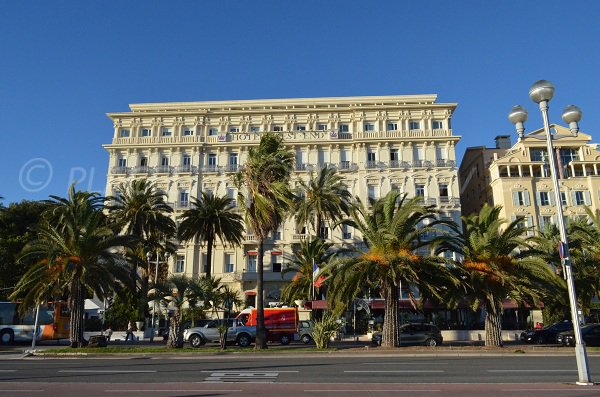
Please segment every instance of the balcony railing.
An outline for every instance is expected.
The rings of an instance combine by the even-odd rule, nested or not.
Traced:
[[[182,165],[175,167],[175,172],[180,173],[189,173],[193,171],[193,167],[190,165]]]
[[[439,159],[437,160],[436,161],[436,166],[439,167],[455,167],[455,161],[453,160]]]
[[[376,161],[367,161],[365,165],[367,169],[371,169],[379,167],[378,166],[378,162]]]
[[[218,166],[216,165],[211,165],[213,164],[203,167],[202,170],[204,172],[218,172]]]
[[[293,234],[292,237],[293,240],[300,241],[304,241],[306,238],[306,234]]]
[[[225,171],[228,172],[237,172],[239,169],[239,165],[237,164],[228,164],[226,167]]]
[[[186,209],[190,207],[190,202],[188,201],[177,201],[179,202],[175,202],[174,208],[177,209]]]
[[[117,175],[126,175],[127,173],[128,168],[126,167],[114,167],[111,169],[111,173]]]
[[[167,174],[171,172],[171,167],[167,165],[163,165],[155,167],[154,172],[157,173],[167,173]]]
[[[135,174],[147,174],[151,172],[151,168],[147,166],[136,166],[138,167],[133,167],[132,172]]]
[[[305,163],[300,163],[302,164],[296,164],[296,171],[305,171],[309,169],[309,164]]]

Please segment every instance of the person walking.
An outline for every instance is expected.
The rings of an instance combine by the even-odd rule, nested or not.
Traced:
[[[107,341],[110,341],[111,337],[113,332],[110,326],[109,326],[105,329],[104,333],[104,337],[105,335]]]
[[[129,321],[127,326],[125,342],[129,340],[129,337],[131,337],[131,340],[134,341],[133,326],[131,321]]]

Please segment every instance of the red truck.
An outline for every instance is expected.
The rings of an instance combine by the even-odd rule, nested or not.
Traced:
[[[296,308],[264,308],[264,317],[265,327],[267,331],[267,339],[270,341],[279,341],[282,345],[287,345],[293,340],[295,335],[298,331],[298,322],[299,324],[298,312]],[[257,309],[244,309],[236,318],[247,326],[257,326]]]

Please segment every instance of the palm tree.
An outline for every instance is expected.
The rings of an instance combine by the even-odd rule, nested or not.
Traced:
[[[193,208],[187,210],[180,217],[181,221],[178,232],[179,240],[186,241],[196,238],[201,241],[206,242],[207,246],[207,262],[206,277],[211,278],[212,257],[212,253],[216,238],[220,240],[223,245],[227,242],[233,245],[238,245],[242,242],[244,225],[243,224],[243,218],[238,214],[234,212],[233,201],[231,198],[214,196],[202,192],[201,197],[194,200]]]
[[[122,233],[135,236],[139,239],[140,243],[135,247],[131,269],[132,291],[142,315],[146,308],[148,281],[152,267],[146,260],[147,252],[151,251],[162,252],[172,252],[175,247],[168,241],[175,235],[176,225],[170,214],[174,213],[172,208],[165,200],[165,195],[151,182],[145,179],[134,179],[129,185],[122,183],[116,188],[116,196],[110,198],[110,203],[107,207],[112,218],[123,225]],[[139,288],[136,282],[138,270],[142,272],[141,284]]]
[[[462,230],[455,226],[454,234],[446,239],[441,247],[457,252],[465,258],[460,265],[464,272],[463,282],[467,287],[467,299],[471,302],[473,310],[482,306],[485,310],[486,346],[502,346],[501,329],[501,322],[503,310],[502,303],[504,299],[509,298],[517,302],[526,302],[537,306],[547,290],[547,284],[552,282],[557,278],[545,262],[528,250],[529,246],[523,235],[525,229],[521,226],[523,221],[520,217],[508,224],[499,217],[501,206],[492,207],[485,205],[478,214],[462,218],[464,225]]]
[[[350,220],[344,222],[358,230],[362,234],[367,250],[356,257],[331,264],[324,270],[331,272],[327,300],[337,313],[343,311],[347,304],[367,288],[379,290],[384,300],[384,321],[382,345],[389,347],[398,347],[400,343],[399,336],[399,290],[402,285],[418,286],[422,301],[428,298],[440,300],[446,289],[456,284],[456,280],[444,265],[444,258],[418,254],[419,247],[427,247],[430,243],[425,237],[434,230],[439,222],[435,220],[436,213],[432,206],[422,206],[418,197],[410,199],[395,192],[390,192],[384,197],[372,203],[372,211],[368,210],[360,200],[350,211]],[[414,306],[417,300],[411,295]]]
[[[164,310],[173,310],[170,323],[169,336],[167,343],[167,348],[182,348],[184,343],[183,336],[183,329],[181,326],[181,321],[184,307],[193,305],[200,299],[205,299],[212,293],[206,287],[211,284],[203,281],[203,279],[195,280],[185,276],[179,275],[173,275],[163,282],[159,282],[149,294],[152,299],[158,301],[160,305]]]
[[[334,226],[342,217],[342,214],[348,215],[351,204],[352,197],[343,182],[343,178],[338,174],[335,168],[327,166],[321,169],[315,178],[311,172],[310,180],[307,182],[300,180],[300,190],[304,198],[299,200],[295,206],[296,220],[300,225],[308,225],[312,227],[318,237],[326,239],[321,230],[324,218],[328,218]]]
[[[246,164],[234,175],[234,182],[238,190],[238,200],[244,211],[246,226],[251,228],[258,241],[257,248],[257,328],[256,349],[267,349],[264,321],[264,304],[263,300],[264,284],[264,271],[263,267],[264,259],[264,241],[270,231],[275,230],[288,214],[294,197],[289,185],[290,175],[294,161],[294,153],[288,148],[284,147],[282,136],[270,133],[262,135],[259,145],[250,149]]]
[[[311,295],[312,287],[314,282],[313,277],[313,262],[320,266],[318,267],[323,267],[330,259],[334,253],[329,251],[333,245],[320,238],[316,238],[311,240],[306,239],[300,243],[300,250],[296,251],[293,259],[282,272],[282,278],[288,273],[292,272],[295,273],[290,283],[283,287],[281,296],[283,301],[291,304],[295,300],[308,300],[312,298]]]
[[[46,212],[38,230],[38,239],[25,247],[20,262],[34,262],[18,283],[10,299],[22,299],[26,307],[31,307],[47,299],[68,296],[68,304],[71,312],[70,329],[71,347],[79,347],[83,345],[84,301],[94,294],[100,299],[110,296],[117,285],[128,282],[129,275],[127,262],[122,249],[133,246],[135,240],[130,236],[118,235],[119,225],[109,221],[101,210],[102,197],[95,193],[75,191],[72,184],[67,198],[52,196],[51,207]]]

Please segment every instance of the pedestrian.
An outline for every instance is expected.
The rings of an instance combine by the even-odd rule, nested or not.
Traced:
[[[109,326],[105,329],[104,334],[105,336],[107,341],[110,341],[111,337],[113,332],[110,326]]]
[[[129,337],[131,337],[131,340],[134,341],[133,326],[131,321],[129,321],[127,326],[125,342],[129,340]]]

